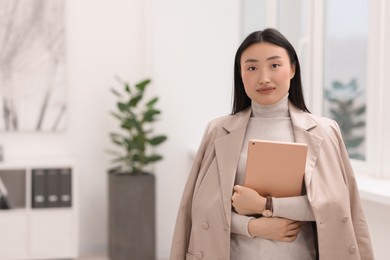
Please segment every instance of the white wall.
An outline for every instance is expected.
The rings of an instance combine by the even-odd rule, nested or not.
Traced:
[[[107,180],[106,171],[110,157],[105,151],[110,145],[108,137],[109,130],[114,128],[115,123],[109,115],[109,110],[113,107],[114,99],[108,89],[113,86],[117,86],[114,78],[116,74],[129,79],[138,79],[143,69],[138,65],[141,58],[140,48],[141,44],[139,39],[142,28],[140,21],[140,0],[118,0],[114,1],[102,0],[67,1],[68,7],[68,39],[69,94],[70,115],[68,137],[71,148],[69,152],[77,161],[79,166],[78,171],[80,175],[80,248],[82,254],[93,252],[106,252],[107,230]]]
[[[204,0],[192,1],[170,0],[162,1],[154,0],[152,13],[153,43],[151,47],[153,54],[152,65],[153,63],[154,90],[161,98],[160,105],[163,111],[162,120],[159,124],[159,130],[169,134],[169,140],[162,146],[161,150],[165,155],[165,160],[156,166],[158,207],[158,254],[163,257],[168,256],[178,205],[191,162],[190,151],[196,149],[208,121],[212,118],[230,113],[233,76],[233,65],[235,50],[238,46],[239,29],[238,18],[238,1],[232,0],[223,0],[213,1]]]
[[[49,158],[58,157],[70,157],[75,159],[79,175],[80,201],[80,249],[82,255],[104,254],[106,250],[107,234],[107,180],[106,171],[110,157],[103,151],[111,146],[107,133],[116,127],[116,123],[109,115],[109,111],[114,105],[114,99],[108,89],[115,85],[114,74],[118,75],[133,82],[150,75],[153,80],[151,94],[158,94],[161,99],[159,106],[162,110],[163,114],[156,130],[169,136],[169,140],[161,146],[160,150],[165,156],[165,160],[155,166],[157,181],[157,258],[164,259],[168,257],[173,229],[181,193],[191,164],[190,151],[197,147],[207,122],[212,118],[230,113],[232,86],[233,57],[239,37],[238,10],[238,0],[220,1],[203,0],[193,1],[169,0],[165,1],[153,0],[67,0],[66,32],[67,38],[68,92],[68,130],[63,133],[0,133],[0,144],[4,147],[6,160],[41,157]]]
[[[364,209],[370,233],[374,251],[375,259],[380,260],[386,260],[390,259],[390,249],[388,245],[388,236],[390,232],[389,218],[390,216],[390,206],[368,200],[363,199],[362,202],[363,209]]]

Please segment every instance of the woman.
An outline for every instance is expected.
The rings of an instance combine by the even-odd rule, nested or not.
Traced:
[[[361,206],[354,174],[337,123],[332,120],[310,114],[305,104],[302,91],[299,61],[294,49],[285,37],[272,28],[252,33],[243,42],[236,53],[234,69],[234,100],[232,114],[212,121],[208,124],[185,188],[179,210],[171,250],[170,260],[195,259],[247,259],[318,259],[325,260],[374,259],[368,230]],[[285,198],[264,198],[251,189],[243,186],[245,175],[247,144],[251,138],[304,143],[308,144],[308,151],[304,181],[304,188],[301,196]],[[252,217],[256,214],[264,214],[259,217]]]

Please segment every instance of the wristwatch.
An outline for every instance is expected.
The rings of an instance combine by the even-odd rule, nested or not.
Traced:
[[[266,196],[266,202],[264,210],[262,212],[262,216],[265,217],[272,217],[273,213],[272,197],[268,196]]]

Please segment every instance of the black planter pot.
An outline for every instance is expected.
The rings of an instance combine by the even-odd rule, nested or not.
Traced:
[[[139,174],[135,175],[123,174],[113,174],[109,174],[109,243],[109,256],[111,260],[155,260],[155,179],[154,175],[148,174]]]

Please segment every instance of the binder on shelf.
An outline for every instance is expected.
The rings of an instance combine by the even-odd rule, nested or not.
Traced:
[[[61,168],[63,169],[59,169],[60,185],[59,199],[60,201],[60,207],[71,207],[72,203],[71,180],[71,169],[69,168]]]
[[[46,206],[49,207],[59,207],[60,205],[59,196],[60,182],[59,173],[58,169],[46,169],[45,173],[46,181]]]
[[[11,208],[10,205],[8,198],[8,192],[0,176],[0,209],[9,209]]]
[[[46,198],[45,185],[45,170],[43,169],[33,169],[32,172],[32,208],[42,208],[46,207]]]

